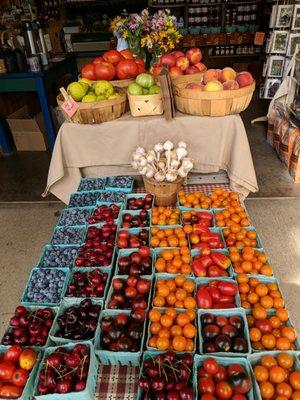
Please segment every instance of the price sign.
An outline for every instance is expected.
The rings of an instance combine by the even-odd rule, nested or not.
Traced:
[[[61,107],[63,110],[70,118],[75,114],[79,107],[77,103],[75,102],[71,96],[69,96],[65,90],[66,89],[61,88],[61,92],[65,100],[64,101],[61,106]]]

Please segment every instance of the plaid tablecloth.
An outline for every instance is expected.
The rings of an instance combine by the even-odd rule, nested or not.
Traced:
[[[97,388],[96,389],[95,400],[131,400],[136,399],[137,386],[137,382],[139,374],[139,367],[113,366],[108,366],[100,365],[99,371]]]

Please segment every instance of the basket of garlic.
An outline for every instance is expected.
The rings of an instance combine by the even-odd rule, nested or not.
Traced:
[[[132,167],[140,172],[143,177],[144,185],[147,192],[149,192],[155,196],[155,204],[159,206],[167,206],[175,204],[177,199],[177,193],[189,173],[193,167],[193,163],[192,159],[188,158],[187,147],[186,143],[181,141],[178,144],[176,148],[171,141],[168,140],[164,143],[157,143],[154,147],[147,151],[142,147],[138,147],[132,155]]]

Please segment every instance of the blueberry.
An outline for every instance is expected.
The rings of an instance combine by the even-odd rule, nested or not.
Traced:
[[[61,215],[58,225],[61,226],[83,225],[87,224],[87,220],[91,213],[91,210],[88,208],[82,208],[84,209],[76,208],[70,208],[64,210]]]
[[[99,195],[99,192],[95,191],[96,192],[82,192],[76,193],[71,196],[70,201],[68,207],[80,207],[91,206],[96,205],[96,202]]]
[[[107,187],[126,188],[130,188],[134,180],[134,177],[132,176],[118,176],[116,177],[112,177],[108,178],[107,185],[106,185]]]
[[[56,244],[81,244],[82,242],[83,234],[85,230],[85,228],[79,228],[64,226],[66,227],[57,228],[54,233],[51,243]]]
[[[126,195],[126,193],[121,191],[102,191],[98,197],[98,200],[101,201],[115,203],[121,202],[125,199]]]
[[[79,192],[82,191],[88,191],[95,190],[104,189],[106,181],[106,178],[82,178],[77,191]]]

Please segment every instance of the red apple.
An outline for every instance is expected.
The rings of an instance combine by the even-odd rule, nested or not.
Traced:
[[[174,51],[171,53],[176,59],[180,57],[184,57],[186,55],[181,51]]]
[[[191,82],[193,83],[188,83],[186,87],[186,89],[198,90],[202,90],[202,86],[199,84],[195,83]]]
[[[175,66],[176,60],[176,58],[171,54],[164,54],[160,59],[160,65],[165,66],[167,66],[169,69]]]
[[[200,63],[195,64],[194,66],[198,68],[200,72],[204,72],[207,68],[204,64],[200,62]]]
[[[184,56],[182,57],[178,57],[176,60],[176,67],[179,67],[182,71],[186,71],[190,64],[188,58]]]
[[[202,58],[202,53],[200,49],[195,47],[190,49],[189,49],[186,54],[187,57],[191,64],[194,65],[200,62]]]
[[[170,73],[171,77],[176,77],[182,75],[183,75],[183,73],[182,69],[176,66],[170,68]]]
[[[194,74],[199,73],[199,69],[198,68],[194,66],[190,66],[190,68],[189,66],[185,72],[186,75],[190,74]]]
[[[238,73],[236,79],[237,83],[238,83],[240,88],[251,85],[253,82],[253,78],[251,74],[247,71],[243,71],[243,72]]]

